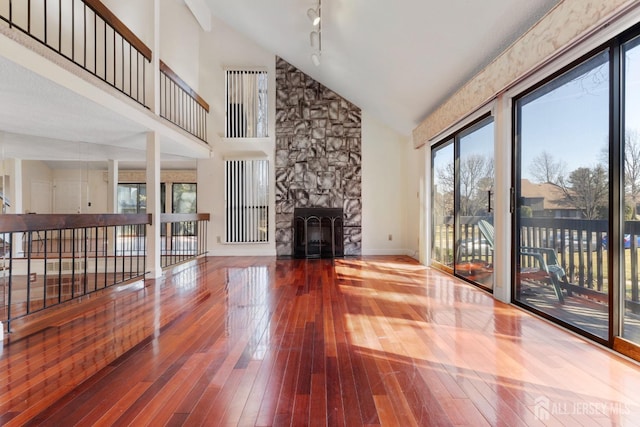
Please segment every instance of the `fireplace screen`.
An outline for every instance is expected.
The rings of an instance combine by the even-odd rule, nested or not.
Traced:
[[[299,258],[331,258],[344,256],[343,231],[343,211],[339,208],[296,208],[294,214],[294,257]]]

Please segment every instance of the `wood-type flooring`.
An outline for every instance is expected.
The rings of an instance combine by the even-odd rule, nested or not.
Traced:
[[[266,257],[212,257],[168,270],[162,279],[134,283],[79,304],[71,304],[47,318],[38,319],[41,331],[11,332],[0,348],[0,425],[88,426],[92,425],[207,426],[409,426],[640,425],[640,366],[517,308],[494,300],[488,293],[402,256],[315,260],[283,260]]]

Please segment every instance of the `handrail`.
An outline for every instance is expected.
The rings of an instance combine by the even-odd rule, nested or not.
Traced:
[[[208,103],[194,90],[183,80],[164,62],[160,59],[160,71],[163,72],[175,83],[190,96],[208,113],[210,108]]]
[[[152,61],[152,50],[143,42],[112,12],[99,0],[83,0],[85,4],[91,8],[94,12],[120,33],[120,35],[143,55],[148,61]]]
[[[161,223],[177,222],[190,221],[210,221],[210,213],[160,213]]]
[[[160,215],[161,225],[162,244],[161,257],[161,266],[164,268],[197,258],[207,254],[207,226],[210,219],[210,213],[164,213]]]
[[[209,112],[209,104],[199,95],[185,82],[164,62],[161,60],[159,65],[160,71],[160,108],[159,115],[193,135],[201,140],[206,142],[207,136],[206,119]]]
[[[151,214],[5,214],[0,216],[0,233],[5,232],[22,232],[52,230],[89,227],[103,227],[114,226],[151,224]]]

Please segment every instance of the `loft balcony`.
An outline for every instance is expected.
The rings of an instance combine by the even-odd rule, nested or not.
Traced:
[[[17,42],[61,67],[95,85],[102,86],[95,78],[110,87],[112,96],[123,95],[157,117],[161,117],[201,141],[207,142],[207,119],[209,107],[205,100],[152,51],[149,47],[112,12],[98,0],[61,0],[56,2],[38,1],[5,1],[0,1],[0,32],[10,40]],[[83,112],[82,104],[67,104],[69,109],[58,113],[68,112],[72,117],[76,111]],[[55,83],[61,82],[53,72],[43,76]],[[10,62],[16,58],[5,58],[2,63],[3,67],[16,66]],[[125,117],[129,117],[126,109],[111,107]],[[18,92],[29,92],[28,81],[25,88],[12,86]],[[30,61],[22,55],[17,55],[24,65]],[[74,89],[81,91],[80,85],[76,84]],[[44,91],[38,101],[43,103]],[[46,136],[55,138],[55,134]]]

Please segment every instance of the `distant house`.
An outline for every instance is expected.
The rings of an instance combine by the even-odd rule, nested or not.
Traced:
[[[583,218],[582,212],[578,209],[569,205],[564,202],[564,194],[561,188],[551,183],[533,183],[526,179],[521,179],[522,206],[527,206],[531,208],[533,217],[573,218]]]

